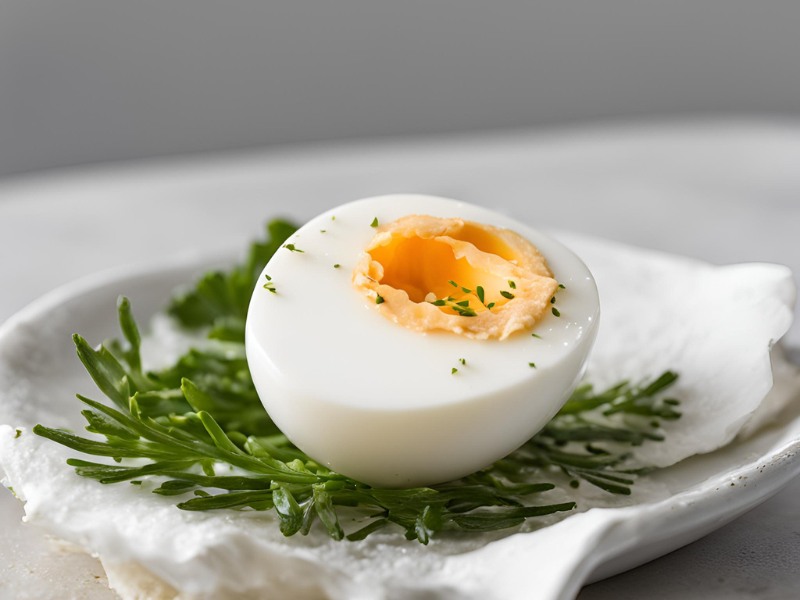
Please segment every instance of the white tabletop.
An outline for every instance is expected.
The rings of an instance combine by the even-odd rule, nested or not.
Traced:
[[[697,257],[718,264],[749,261],[783,262],[800,274],[800,122],[726,122],[634,126],[542,134],[533,132],[289,148],[264,152],[129,164],[0,181],[0,322],[49,289],[84,275],[125,264],[154,262],[163,256],[244,246],[270,217],[285,215],[301,221],[342,202],[372,195],[405,191],[445,195],[496,208],[540,228],[569,229],[643,246]],[[800,503],[800,478],[769,501],[702,540],[633,571],[584,588],[581,599],[718,597],[723,598],[782,598],[795,596],[800,586]],[[99,565],[89,557],[60,551],[39,532],[19,525],[23,509],[6,491],[0,491],[0,524],[6,541],[0,548],[0,596],[23,580],[28,598],[110,598]],[[790,345],[800,348],[800,325],[796,322],[786,338]]]

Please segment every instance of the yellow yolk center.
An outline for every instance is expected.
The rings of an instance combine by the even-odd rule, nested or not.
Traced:
[[[360,258],[353,274],[354,286],[376,302],[384,315],[400,325],[419,331],[445,330],[477,339],[504,339],[513,332],[531,327],[542,318],[558,285],[536,247],[512,231],[482,224],[420,215],[410,215],[381,227]]]
[[[439,308],[445,312],[455,312],[449,307],[455,302],[470,301],[466,307],[476,311],[485,311],[490,304],[493,308],[504,304],[508,300],[500,294],[501,289],[510,290],[508,282],[490,271],[474,266],[465,258],[456,258],[452,246],[444,241],[433,239],[394,237],[389,244],[375,248],[370,252],[372,259],[383,266],[384,274],[381,283],[405,291],[412,302],[434,302],[440,298],[448,301]]]

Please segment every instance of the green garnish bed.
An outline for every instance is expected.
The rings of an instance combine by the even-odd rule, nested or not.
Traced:
[[[629,495],[643,467],[632,467],[628,460],[639,445],[664,441],[663,422],[680,418],[679,401],[664,394],[678,376],[669,370],[652,379],[635,382],[623,381],[599,391],[588,382],[580,386],[556,417],[538,434],[512,454],[481,471],[455,481],[429,487],[405,489],[374,488],[326,469],[292,445],[272,422],[259,401],[248,371],[244,350],[244,325],[249,298],[265,263],[295,229],[291,222],[271,221],[266,239],[253,244],[245,261],[228,270],[211,272],[171,300],[166,311],[187,330],[201,330],[209,340],[183,354],[173,365],[150,372],[142,369],[140,332],[128,300],[122,297],[117,305],[122,338],[104,342],[97,350],[79,335],[73,336],[78,356],[105,399],[100,401],[79,394],[90,437],[39,424],[33,432],[82,453],[114,459],[100,463],[72,457],[68,462],[79,474],[104,484],[141,485],[144,480],[158,481],[153,493],[174,497],[178,508],[191,511],[223,510],[272,511],[283,535],[306,534],[314,527],[320,527],[333,539],[359,540],[379,530],[392,531],[425,544],[442,531],[489,531],[517,527],[527,519],[576,509],[576,502],[548,502],[548,490],[594,486],[609,494]],[[339,513],[345,509],[350,526],[345,527]]]

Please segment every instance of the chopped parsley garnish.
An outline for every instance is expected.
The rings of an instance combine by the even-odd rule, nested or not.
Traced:
[[[247,262],[226,272],[209,273],[190,291],[172,301],[168,311],[187,328],[205,327],[218,342],[188,351],[170,367],[147,373],[141,367],[139,331],[126,298],[117,303],[122,339],[105,342],[96,348],[78,335],[73,336],[79,358],[106,400],[101,402],[79,395],[90,436],[36,424],[33,432],[85,455],[66,461],[78,474],[105,484],[155,482],[154,493],[175,498],[178,508],[191,511],[220,510],[273,511],[276,525],[284,535],[307,534],[311,527],[319,527],[334,539],[360,540],[377,531],[394,529],[406,539],[425,543],[443,531],[479,532],[519,527],[526,519],[575,509],[575,502],[548,503],[543,494],[557,486],[574,487],[584,482],[614,494],[629,494],[637,476],[625,464],[631,451],[639,445],[663,440],[660,423],[680,417],[676,401],[662,395],[678,376],[670,372],[635,386],[625,381],[598,393],[589,383],[579,386],[555,418],[519,449],[485,469],[456,481],[428,487],[409,489],[376,489],[325,468],[291,444],[266,414],[255,390],[245,358],[243,333],[248,299],[267,260],[294,230],[288,223],[272,222],[269,240],[254,245]],[[114,463],[87,461],[85,454],[112,458]],[[220,475],[226,466],[236,474]]]
[[[379,294],[377,294],[375,300],[375,304],[381,304],[385,302],[385,299]]]
[[[288,243],[283,246],[285,248],[293,252],[301,253],[305,252],[293,244],[292,243]]]
[[[446,297],[448,298],[443,298],[430,301],[428,302],[431,304],[438,307],[448,307],[461,316],[470,317],[475,317],[477,314],[474,309],[469,306],[470,302],[469,300],[457,301],[451,296]]]
[[[462,316],[472,317],[476,316],[476,312],[471,308],[469,306],[469,300],[465,301],[450,303],[449,307]]]
[[[553,315],[557,317],[560,317],[561,315],[560,311],[554,306],[553,306],[551,310]]]
[[[511,292],[504,290],[503,290],[499,292],[503,297],[510,300],[514,298],[515,296]]]
[[[374,228],[376,228],[379,226],[379,222],[376,216],[371,223],[370,226]]]
[[[265,274],[266,281],[267,282],[263,284],[263,288],[274,294],[277,293],[277,292],[271,277],[267,274]]]
[[[333,265],[333,268],[337,269],[341,267],[342,266],[338,263],[337,263]]]
[[[472,317],[477,315],[476,311],[471,308],[467,308],[469,305],[469,301],[461,301],[455,302],[454,297],[448,297],[444,299],[438,299],[430,302],[436,306],[448,306],[462,316]],[[475,294],[481,304],[490,310],[496,303],[485,304],[485,289],[479,285],[473,290],[467,287],[461,285],[457,282],[453,280],[447,280],[452,287],[460,288],[463,293],[468,294]]]

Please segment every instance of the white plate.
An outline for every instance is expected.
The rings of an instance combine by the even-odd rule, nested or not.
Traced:
[[[555,553],[561,540],[582,541],[571,548],[573,554],[541,578],[540,597],[571,598],[583,583],[626,570],[677,548],[712,531],[768,498],[800,472],[800,410],[796,409],[781,420],[781,426],[766,430],[744,442],[737,442],[711,454],[692,458],[658,473],[653,479],[671,491],[669,497],[660,501],[616,509],[598,509],[570,516],[556,527],[543,529],[539,553]],[[39,300],[7,322],[0,332],[0,389],[7,400],[0,403],[0,422],[29,426],[39,422],[78,427],[82,426],[76,401],[70,400],[73,391],[97,395],[72,350],[70,334],[77,331],[94,342],[117,334],[114,306],[118,293],[129,295],[141,323],[162,306],[176,283],[187,282],[209,265],[207,258],[145,268],[101,274],[60,289]],[[13,389],[14,402],[7,402]]]

